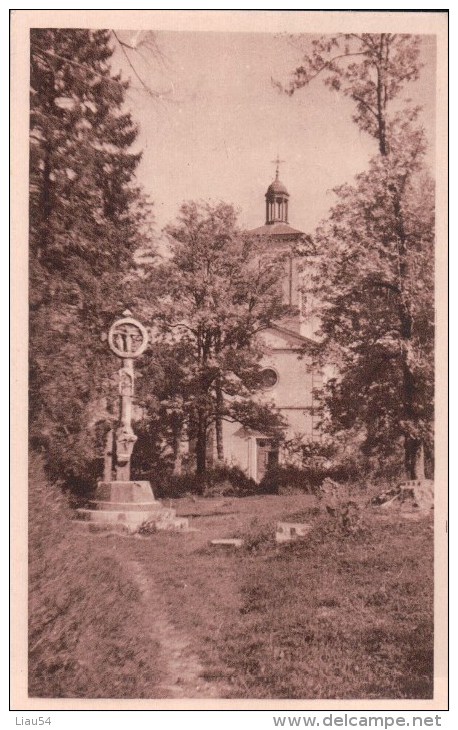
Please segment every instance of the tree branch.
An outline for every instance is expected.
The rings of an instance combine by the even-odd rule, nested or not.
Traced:
[[[367,52],[356,52],[352,53],[346,53],[337,55],[330,59],[309,78],[307,78],[306,84],[310,83],[314,79],[324,70],[328,68],[333,63],[338,60],[343,58],[347,58],[359,56],[367,56]]]
[[[352,96],[355,101],[362,104],[365,108],[372,113],[377,120],[378,120],[378,116],[376,111],[363,99],[360,97],[353,94]]]
[[[32,40],[31,43],[38,51],[51,58],[61,60],[72,65],[80,68],[102,79],[107,82],[113,83],[119,86],[124,89],[125,87],[124,83],[118,81],[106,75],[97,72],[92,68],[84,64],[79,63],[71,59],[62,56],[52,51],[48,51],[39,46],[36,42]]]
[[[147,93],[153,98],[157,99],[162,98],[163,94],[158,92],[155,92],[146,84],[138,73],[130,59],[125,49],[127,47],[132,48],[122,41],[121,41],[116,32],[112,30],[113,35],[119,44],[122,52],[126,59],[135,76]]]

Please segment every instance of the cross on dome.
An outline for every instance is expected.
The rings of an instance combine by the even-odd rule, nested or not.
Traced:
[[[271,162],[274,164],[276,164],[276,180],[280,179],[279,178],[279,165],[285,161],[280,159],[279,156],[278,152],[277,154],[277,158]]]

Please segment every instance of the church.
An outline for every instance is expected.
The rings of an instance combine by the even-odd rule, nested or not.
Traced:
[[[261,362],[263,389],[258,397],[268,402],[273,402],[287,422],[286,441],[298,437],[310,440],[317,437],[317,424],[313,414],[314,393],[321,384],[321,377],[313,369],[311,357],[307,352],[312,350],[316,325],[312,312],[312,301],[304,302],[300,286],[308,272],[301,270],[303,261],[294,253],[298,243],[311,240],[308,235],[289,224],[289,194],[285,186],[279,179],[279,161],[277,157],[276,177],[266,191],[265,224],[248,232],[265,240],[266,245],[285,255],[285,273],[283,283],[283,302],[295,308],[296,314],[276,323],[261,335],[264,355]],[[266,434],[246,430],[239,424],[223,422],[224,453],[229,464],[238,466],[251,478],[260,483],[268,467],[282,462],[282,455],[275,443]]]

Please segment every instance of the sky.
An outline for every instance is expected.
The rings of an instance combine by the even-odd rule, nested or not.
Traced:
[[[310,234],[335,201],[332,188],[348,181],[365,168],[376,149],[376,143],[351,121],[353,103],[336,92],[331,92],[318,80],[290,97],[278,92],[271,79],[286,83],[301,59],[301,50],[285,36],[264,33],[176,32],[161,31],[154,34],[159,53],[138,46],[139,53],[128,52],[137,73],[162,98],[152,97],[144,90],[119,47],[112,58],[112,69],[131,79],[132,85],[127,94],[126,104],[140,128],[136,146],[144,152],[137,173],[138,179],[153,202],[157,232],[175,219],[184,200],[223,201],[234,204],[239,211],[239,223],[247,229],[262,225],[265,217],[265,191],[275,176],[274,160],[278,153],[283,162],[280,166],[280,178],[290,193],[290,224]],[[424,65],[419,81],[409,85],[408,96],[424,107],[423,120],[431,141],[430,163],[433,159],[435,59],[433,36],[423,36],[421,59]],[[145,34],[119,30],[119,38],[134,44],[146,39]]]

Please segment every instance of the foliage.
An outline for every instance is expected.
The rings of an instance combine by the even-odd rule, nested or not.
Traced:
[[[342,535],[354,535],[363,529],[362,522],[363,515],[362,510],[363,504],[350,494],[351,489],[346,485],[342,485],[328,477],[322,483],[318,494],[322,504],[325,508],[328,515],[332,517],[335,521],[334,526],[340,531]]]
[[[416,453],[420,444],[431,453],[433,436],[434,268],[434,187],[421,163],[421,150],[416,143],[413,150],[406,141],[402,158],[391,156],[373,160],[368,172],[359,175],[354,186],[342,186],[338,192],[339,201],[316,234],[317,247],[327,254],[317,257],[313,287],[321,299],[322,357],[336,366],[335,376],[329,379],[324,396],[329,418],[327,425],[332,431],[364,429],[363,449],[367,452],[392,457],[404,445],[405,467],[408,474],[414,475]]]
[[[252,479],[247,476],[243,470],[236,466],[231,466],[224,464],[220,464],[208,469],[205,476],[205,489],[204,496],[234,496],[241,497],[259,493],[259,485]]]
[[[315,39],[293,77],[287,92],[292,94],[320,75],[331,88],[353,99],[357,108],[353,119],[360,129],[377,138],[380,155],[371,160],[367,171],[357,176],[355,185],[343,185],[335,191],[338,201],[315,235],[316,259],[310,290],[317,297],[322,339],[321,362],[333,366],[334,372],[323,394],[323,426],[333,432],[362,433],[364,452],[393,459],[403,447],[405,472],[412,478],[423,475],[425,449],[431,460],[433,432],[434,276],[434,186],[424,164],[426,145],[423,131],[418,122],[419,111],[403,95],[405,85],[419,77],[419,37],[390,34],[339,34]]]
[[[360,129],[368,133],[377,140],[381,154],[386,155],[390,151],[389,110],[391,103],[399,97],[407,83],[418,79],[421,66],[419,60],[420,37],[407,34],[380,33],[340,34],[319,37],[307,45],[301,65],[294,70],[290,83],[285,90],[289,95],[306,86],[319,75],[330,89],[341,93],[354,101],[356,109],[352,118]],[[293,37],[293,41],[301,43],[302,38]],[[282,84],[276,84],[283,90]]]
[[[110,326],[114,313],[120,313],[129,302],[135,250],[150,246],[145,202],[133,176],[141,155],[129,151],[138,133],[130,115],[122,110],[127,84],[111,73],[109,63],[112,52],[109,32],[72,29],[31,29],[30,160],[30,434],[32,446],[46,450],[49,455],[48,466],[52,472],[73,481],[93,478],[106,426],[113,417],[113,404],[103,398],[110,390],[109,373],[113,372],[113,361],[99,336]]]
[[[322,483],[324,479],[329,478],[346,483],[352,482],[362,488],[373,471],[373,465],[368,457],[361,453],[358,434],[354,434],[353,438],[349,438],[347,433],[340,439],[341,434],[332,436],[323,433],[320,439],[311,440],[297,437],[286,442],[283,447],[283,468],[291,469],[291,483],[289,488],[293,488],[315,493]],[[284,471],[284,477],[280,477],[279,485],[282,491],[288,488],[288,471]],[[297,476],[292,478],[296,472]]]
[[[166,229],[170,237],[171,257],[161,266],[152,268],[149,275],[154,287],[158,288],[161,295],[155,305],[156,326],[164,363],[168,360],[170,367],[165,368],[161,405],[166,408],[169,423],[175,439],[187,438],[195,442],[196,466],[199,475],[205,472],[209,429],[215,428],[219,459],[223,461],[222,424],[223,420],[242,423],[245,427],[258,429],[280,437],[282,421],[272,407],[253,398],[253,394],[260,389],[260,348],[256,341],[256,335],[289,310],[283,304],[280,284],[283,262],[273,257],[262,255],[259,243],[242,234],[237,227],[236,214],[232,206],[222,203],[214,205],[190,202],[183,204],[177,224]]]
[[[251,479],[238,467],[225,464],[218,464],[212,467],[207,467],[205,475],[199,475],[187,468],[180,474],[174,473],[171,464],[162,459],[154,467],[141,473],[142,478],[149,480],[152,485],[155,496],[161,498],[178,498],[192,493],[209,497],[236,496],[240,497],[259,493],[259,485]]]
[[[272,528],[272,525],[268,525],[260,521],[257,517],[253,517],[248,525],[243,529],[236,531],[235,536],[243,540],[243,550],[249,553],[255,554],[264,553],[271,550],[275,545],[275,534]],[[249,613],[250,608],[247,606],[244,612]]]
[[[312,462],[301,467],[290,464],[277,466],[269,469],[259,485],[259,492],[264,493],[285,494],[297,492],[302,492],[306,494],[316,494],[325,478],[339,479],[345,482],[358,476],[358,467],[355,462],[342,460],[325,464]]]
[[[153,697],[159,680],[158,646],[156,641],[144,641],[149,629],[145,621],[145,612],[140,603],[140,592],[128,573],[125,563],[118,559],[99,538],[82,537],[71,517],[70,511],[61,490],[46,480],[41,459],[32,453],[30,461],[29,522],[29,696],[34,697],[80,697],[84,698]]]
[[[308,492],[310,488],[309,476],[301,469],[292,465],[284,466],[279,465],[269,468],[259,484],[259,492],[267,494],[275,494],[284,493],[290,491],[301,491]]]

